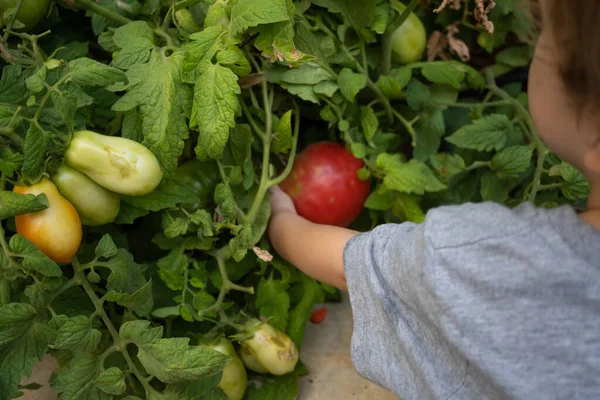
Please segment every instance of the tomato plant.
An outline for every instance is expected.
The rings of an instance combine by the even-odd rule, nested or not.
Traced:
[[[23,1],[20,9],[16,15],[16,19],[18,22],[15,27],[26,31],[32,30],[43,18],[47,13],[52,0],[30,0],[28,1]],[[8,18],[12,18],[13,14],[13,10],[15,10],[19,2],[18,0],[0,0],[0,18],[3,13],[8,13]]]
[[[313,144],[299,154],[288,178],[282,182],[281,188],[289,194],[293,200],[299,214],[311,221],[328,225],[347,226],[353,222],[363,209],[363,205],[370,192],[370,180],[360,180],[357,172],[364,167],[364,162],[356,158],[342,146],[334,143],[322,142]]]
[[[49,204],[47,209],[37,212],[18,215],[15,219],[16,228],[18,233],[33,243],[49,258],[55,262],[66,263],[70,262],[77,251],[82,239],[82,228],[80,218],[72,204],[63,197],[49,180],[44,179],[38,183],[30,186],[14,186],[13,192],[19,194],[46,195]]]
[[[528,111],[526,86],[519,76],[530,62],[533,27],[516,1],[504,1],[475,13],[475,1],[410,0],[401,5],[395,0],[339,1],[241,0],[232,1],[64,0],[30,33],[25,33],[13,6],[38,5],[35,16],[46,15],[48,2],[4,0],[0,14],[0,333],[0,390],[4,399],[18,394],[21,376],[30,376],[34,363],[48,353],[62,360],[50,383],[60,397],[120,399],[127,395],[142,399],[223,399],[242,395],[224,382],[232,357],[189,341],[208,334],[240,341],[240,355],[248,369],[256,373],[243,396],[247,399],[290,400],[298,396],[298,377],[306,372],[296,356],[314,306],[339,297],[339,292],[304,275],[274,253],[264,234],[270,217],[269,188],[280,184],[291,192],[301,213],[316,220],[366,230],[387,222],[422,221],[428,209],[442,205],[494,200],[512,208],[525,200],[544,207],[585,204],[589,185],[578,171],[549,152],[538,136]],[[45,236],[23,230],[24,221],[52,221]],[[63,164],[79,172],[73,184],[62,184]],[[257,336],[279,340],[264,347],[256,341]],[[62,196],[45,176],[55,179]],[[49,250],[61,248],[70,250],[58,255]],[[88,226],[77,225],[78,212]]]

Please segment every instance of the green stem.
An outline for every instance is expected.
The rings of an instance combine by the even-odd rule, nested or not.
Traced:
[[[436,101],[436,105],[461,108],[467,108],[471,109],[476,108],[480,108],[495,107],[502,106],[511,105],[511,102],[504,100],[495,101],[484,103],[478,103],[462,102],[464,103],[456,102],[452,102]]]
[[[544,185],[540,185],[538,189],[538,193],[540,191],[550,190],[560,188],[565,186],[569,183],[561,182],[563,183],[557,183]]]
[[[25,0],[17,0],[17,3],[15,9],[11,18],[9,22],[6,27],[6,28],[2,41],[5,42],[7,41],[13,26],[17,19],[17,15],[18,15]]]
[[[253,117],[250,111],[243,100],[241,102],[242,110],[248,122],[257,136],[262,139],[264,138],[264,133],[260,128]]]
[[[269,181],[268,187],[272,187],[278,185],[286,179],[289,175],[292,169],[295,159],[297,151],[297,146],[300,128],[300,113],[299,108],[295,100],[293,100],[294,104],[295,116],[295,122],[293,135],[292,146],[290,152],[290,156],[288,160],[287,164],[282,174],[275,178]]]
[[[491,166],[491,162],[478,161],[474,161],[470,166],[465,169],[465,171],[471,171],[480,168],[488,168]]]
[[[121,340],[119,334],[106,313],[102,305],[102,301],[98,298],[90,284],[87,280],[83,272],[75,268],[75,277],[93,303],[96,309],[96,311],[103,321],[113,339],[114,344],[124,357],[130,369],[144,388],[148,397],[154,390],[149,384],[132,359],[127,350],[126,343]],[[78,264],[74,263],[74,267]]]
[[[400,14],[389,24],[383,37],[382,54],[382,74],[387,74],[391,69],[392,47],[392,36],[395,31],[402,25],[414,10],[418,4],[420,0],[412,0],[403,12]]]
[[[125,25],[134,21],[102,6],[91,0],[75,0],[75,1],[79,7],[95,12],[97,14],[115,22],[122,25]]]
[[[408,132],[411,136],[412,140],[412,146],[415,147],[416,145],[416,139],[417,135],[416,131],[415,131],[411,121],[409,121],[401,115],[398,111],[394,110],[393,111],[393,115],[404,125]]]
[[[549,151],[540,138],[531,116],[522,104],[496,85],[492,72],[488,70],[486,73],[486,78],[489,89],[497,96],[509,102],[517,111],[528,128],[528,132],[525,132],[535,145],[538,156],[537,164],[534,175],[533,186],[528,198],[531,203],[534,203],[541,184],[541,176],[543,171],[544,163]]]

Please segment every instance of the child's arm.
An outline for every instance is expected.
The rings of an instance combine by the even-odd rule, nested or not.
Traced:
[[[295,208],[292,201],[287,194],[277,187],[272,189],[273,195],[271,200],[272,214],[269,230],[269,235],[271,242],[275,249],[280,255],[305,273],[313,278],[336,287],[347,292],[347,286],[344,271],[343,254],[345,245],[357,232],[342,228],[315,224],[297,215]]]

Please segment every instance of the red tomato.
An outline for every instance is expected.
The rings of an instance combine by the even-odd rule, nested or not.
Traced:
[[[47,197],[50,206],[43,211],[20,215],[15,218],[16,227],[18,233],[32,242],[45,254],[54,261],[60,263],[70,262],[80,246],[82,238],[82,225],[78,214],[72,204],[63,197],[52,182],[47,179],[43,179],[38,183],[31,186],[15,186],[13,191],[17,193],[38,195],[44,193]]]
[[[312,312],[310,317],[310,321],[316,324],[318,324],[322,323],[325,319],[327,313],[327,309],[328,308],[324,307],[323,308],[316,310]]]
[[[356,158],[341,145],[329,142],[319,142],[309,146],[297,157],[289,177],[280,186],[292,199],[299,215],[315,223],[345,227],[351,224],[361,212],[365,201],[370,194],[370,181],[363,181],[358,178],[357,171],[364,166],[363,161]]]

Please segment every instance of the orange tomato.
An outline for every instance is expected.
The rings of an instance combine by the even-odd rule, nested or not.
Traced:
[[[51,181],[44,178],[37,184],[30,186],[14,186],[14,193],[39,195],[43,193],[47,196],[49,207],[43,211],[20,215],[15,218],[17,232],[32,242],[45,254],[54,261],[60,263],[70,262],[80,246],[82,238],[82,226],[80,218],[73,205],[62,196]]]

